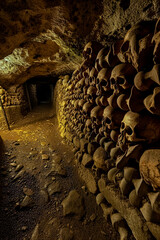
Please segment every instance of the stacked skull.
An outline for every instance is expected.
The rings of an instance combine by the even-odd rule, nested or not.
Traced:
[[[103,174],[108,175],[108,180],[118,186],[122,194],[128,197],[130,204],[141,209],[142,214],[146,220],[157,222],[160,217],[160,209],[158,209],[158,205],[160,198],[157,192],[152,193],[160,187],[159,183],[160,175],[158,169],[160,143],[159,145],[160,135],[160,50],[160,19],[156,24],[153,22],[141,22],[132,27],[126,34],[123,40],[119,40],[110,46],[104,47],[100,44],[95,42],[90,42],[84,47],[82,64],[74,71],[71,78],[67,80],[67,84],[63,91],[67,104],[62,107],[65,114],[65,128],[64,132],[70,132],[72,137],[65,137],[73,142],[77,159],[87,167],[93,170],[94,174],[99,177]],[[153,160],[151,155],[145,155],[146,150],[155,152]],[[146,217],[146,209],[150,209],[150,218]],[[156,213],[155,219],[152,215]]]

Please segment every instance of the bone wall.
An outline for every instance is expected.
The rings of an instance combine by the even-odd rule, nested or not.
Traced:
[[[83,54],[83,63],[73,73],[70,78],[68,75],[60,77],[56,87],[56,104],[57,114],[61,135],[73,144],[76,158],[78,163],[88,168],[95,178],[98,185],[97,198],[98,204],[102,207],[105,216],[109,217],[114,227],[119,231],[121,239],[127,239],[128,226],[136,239],[159,239],[160,227],[160,173],[159,169],[160,149],[160,35],[160,19],[156,22],[142,22],[130,28],[123,39],[116,42],[109,47],[106,47],[96,42],[90,42],[84,47]]]
[[[26,95],[25,87],[22,85],[17,85],[19,86],[14,86],[8,89],[7,91],[0,86],[0,94],[1,100],[5,110],[9,123],[11,124],[15,122],[28,112],[28,103]],[[5,119],[1,108],[0,110],[0,127],[1,129],[6,128],[6,124]]]
[[[0,94],[3,105],[5,106],[18,105],[26,103],[26,99],[24,87],[21,85],[17,86],[14,86],[7,90],[7,91],[1,87],[0,88]]]

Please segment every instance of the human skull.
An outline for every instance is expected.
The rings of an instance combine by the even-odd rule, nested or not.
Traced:
[[[100,71],[103,67],[104,68],[108,67],[108,64],[105,58],[109,51],[109,47],[104,47],[106,48],[102,48],[99,52],[96,59],[95,64],[95,68],[98,70],[96,71]]]
[[[154,57],[154,62],[155,64],[160,63],[160,53],[159,55],[160,51],[160,18],[159,18],[156,24],[153,39],[152,37],[152,42],[153,42],[155,46],[154,47],[153,55]]]
[[[98,94],[100,95],[110,90],[110,84],[109,80],[111,73],[111,69],[109,68],[104,68],[100,70],[96,79],[96,83],[97,83],[96,85],[98,93],[97,91],[97,96]]]
[[[116,94],[123,92],[128,89],[133,85],[133,80],[136,73],[136,71],[132,65],[127,63],[123,63],[114,67],[111,73],[110,82],[111,86],[111,90],[112,88]]]
[[[108,64],[108,66],[113,68],[114,67],[119,63],[120,63],[120,59],[118,57],[120,50],[120,49],[122,42],[121,40],[116,41],[118,42],[112,43],[112,44],[109,49],[108,53],[105,58],[105,59]]]
[[[144,21],[142,22],[137,24],[130,28],[126,34],[124,38],[124,39],[123,43],[121,47],[121,51],[124,57],[125,61],[130,63],[138,70],[139,52],[139,40],[143,38],[152,32],[154,28],[154,22]]]
[[[93,129],[97,127],[97,126],[100,127],[102,120],[104,108],[101,107],[101,106],[97,106],[93,108],[90,113],[90,117],[92,121],[92,127]]]
[[[94,107],[92,103],[88,102],[84,103],[82,110],[84,111],[82,112],[88,116],[90,115],[90,112],[93,107]]]
[[[126,112],[120,111],[122,110],[116,109],[116,110],[111,107],[112,106],[107,106],[104,110],[103,114],[103,118],[102,122],[104,129],[105,132],[107,127],[109,129],[113,130],[111,129],[116,129],[120,127],[121,122],[125,113]]]
[[[160,119],[156,118],[158,117],[151,116],[147,114],[142,114],[129,111],[125,114],[125,115],[122,121],[120,129],[120,134],[118,140],[118,145],[122,147],[130,143],[146,142],[151,143],[158,141],[160,138],[160,127],[159,123]]]
[[[82,76],[85,78],[89,78],[90,69],[88,67],[84,72],[83,70]]]
[[[85,101],[84,99],[80,99],[79,101],[78,99],[78,105],[79,109],[82,109],[83,105],[84,105]]]
[[[85,46],[83,51],[83,55],[84,59],[86,59],[89,63],[93,63],[91,62],[95,61],[96,58],[98,53],[102,47],[103,46],[99,43],[95,41],[90,41],[92,42],[88,42]]]
[[[142,177],[147,184],[152,185],[155,191],[155,189],[159,189],[160,187],[160,153],[160,149],[148,149],[150,150],[146,150],[141,157],[139,162],[140,172]]]
[[[98,73],[96,69],[94,67],[90,70],[89,77],[89,81],[90,85],[96,85],[96,78]]]
[[[85,125],[85,129],[86,127],[87,132],[91,132],[92,128],[92,123],[91,119],[87,119]]]
[[[96,87],[92,86],[89,86],[87,90],[87,94],[93,97],[94,96],[96,96],[96,91],[97,91]]]
[[[100,147],[96,149],[93,155],[93,157],[94,163],[96,167],[104,170],[107,170],[107,166],[106,162],[107,158],[107,154],[105,150],[103,149],[105,148]]]
[[[81,78],[76,84],[75,86],[75,90],[80,89],[82,89],[84,85],[85,81],[85,78]]]
[[[87,98],[89,102],[94,103],[95,102],[95,98],[97,90],[95,86],[89,86],[87,90],[87,95],[88,97]]]

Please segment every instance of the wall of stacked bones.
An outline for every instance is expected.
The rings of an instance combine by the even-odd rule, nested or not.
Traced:
[[[112,206],[112,201],[106,205],[112,223],[120,233],[122,239],[127,239],[127,231],[124,226],[125,219],[131,229],[136,239],[153,239],[159,239],[156,228],[160,230],[160,130],[160,19],[156,22],[142,22],[130,28],[123,39],[117,41],[110,46],[105,47],[96,42],[90,42],[84,47],[83,54],[83,62],[73,73],[71,77],[67,76],[60,77],[58,83],[59,88],[58,107],[57,112],[61,134],[67,138],[74,146],[75,155],[78,161],[92,171],[97,181],[100,193],[97,195],[98,203],[103,206],[104,197],[102,185],[109,186],[115,188],[121,199],[125,199],[128,203],[128,207],[137,210],[143,226],[147,226],[143,233],[138,233],[138,227],[132,226],[125,213],[119,209],[114,209],[114,203]],[[151,235],[145,236],[146,232]]]
[[[18,105],[25,104],[26,102],[25,91],[23,85],[18,85],[20,86],[14,86],[7,90],[7,91],[0,86],[0,95],[3,105],[6,106]]]

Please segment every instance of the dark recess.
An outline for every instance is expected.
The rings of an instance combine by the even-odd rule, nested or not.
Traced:
[[[124,11],[129,8],[130,4],[130,0],[121,0],[120,2],[120,6]]]
[[[52,85],[46,84],[38,84],[36,85],[37,93],[37,100],[38,104],[44,103],[48,104],[46,103],[51,103],[52,101],[52,92],[53,90]]]

